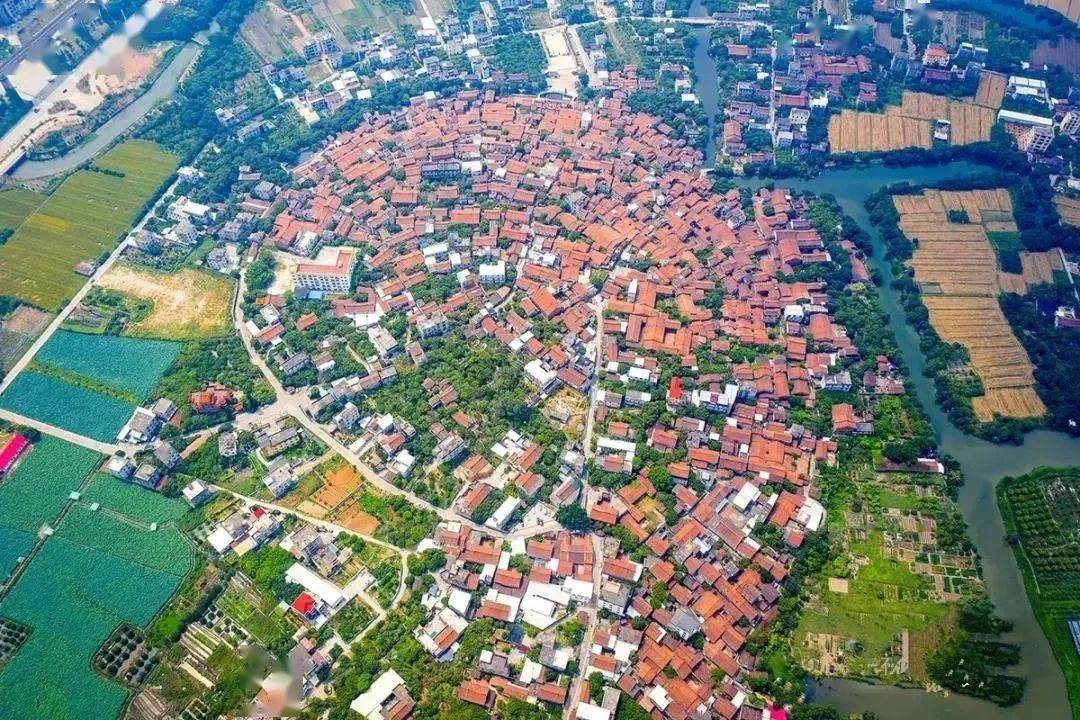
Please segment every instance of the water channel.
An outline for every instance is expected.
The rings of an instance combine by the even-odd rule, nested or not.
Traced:
[[[902,181],[923,185],[980,172],[986,167],[956,161],[951,164],[893,168],[878,165],[862,169],[828,170],[812,180],[785,179],[776,182],[783,187],[835,196],[844,212],[870,233],[873,249],[870,261],[883,277],[879,292],[917,396],[931,419],[941,451],[957,459],[967,479],[957,498],[971,538],[980,553],[987,590],[1000,615],[1014,622],[1014,630],[1004,639],[1022,646],[1022,661],[1012,670],[1027,679],[1027,690],[1021,703],[1008,709],[957,694],[943,697],[918,690],[829,678],[811,687],[813,699],[833,705],[843,712],[872,711],[884,720],[937,719],[989,720],[1020,719],[1065,720],[1071,717],[1062,675],[1046,639],[1032,612],[1012,551],[1004,540],[1004,529],[993,490],[1002,476],[1022,474],[1040,466],[1080,466],[1080,441],[1061,433],[1043,430],[1029,433],[1021,446],[998,446],[963,434],[936,405],[933,384],[923,373],[925,362],[915,330],[908,324],[897,292],[891,287],[891,270],[884,256],[884,243],[864,207],[865,200],[881,186]],[[709,117],[708,166],[715,156],[713,131],[717,122],[717,63],[708,54],[709,27],[696,30],[698,42],[694,57],[695,91]],[[699,0],[694,1],[690,14],[701,17],[708,14]],[[761,185],[763,180],[744,181],[747,186]]]

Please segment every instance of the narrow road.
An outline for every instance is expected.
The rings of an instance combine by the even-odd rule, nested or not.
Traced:
[[[114,454],[123,448],[118,445],[101,442],[84,436],[4,409],[0,409],[0,418],[18,424],[33,428],[40,432],[103,454],[110,455]]]
[[[243,317],[242,300],[246,290],[246,276],[242,269],[233,306],[234,324],[254,365],[258,368],[277,395],[274,407],[296,419],[313,437],[317,438],[354,466],[369,483],[386,493],[402,496],[414,504],[432,512],[445,521],[459,522],[479,531],[502,537],[506,534],[477,524],[450,508],[440,508],[412,493],[396,486],[381,477],[355,453],[308,416],[303,406],[306,401],[306,395],[302,393],[292,393],[284,387],[254,347]]]

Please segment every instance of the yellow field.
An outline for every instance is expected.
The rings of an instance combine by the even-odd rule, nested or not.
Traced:
[[[227,333],[230,327],[229,308],[232,299],[233,281],[226,276],[188,268],[169,274],[127,265],[116,265],[103,275],[98,283],[101,287],[117,291],[125,295],[150,300],[154,306],[151,313],[144,319],[127,327],[129,334],[169,339],[193,339],[217,336]]]
[[[1007,84],[1007,79],[1004,75],[984,70],[980,76],[978,88],[974,100],[975,104],[986,107],[997,109],[1001,107]]]
[[[1080,200],[1075,199],[1060,195],[1055,195],[1054,202],[1063,222],[1073,226],[1080,226]]]
[[[1051,253],[1024,253],[1021,257],[1025,275],[1000,272],[996,254],[986,235],[986,227],[1015,228],[1010,197],[1007,189],[948,192],[929,190],[918,196],[894,196],[894,204],[900,216],[900,230],[917,244],[910,264],[923,291],[923,301],[928,310],[930,322],[944,341],[963,345],[968,351],[971,368],[980,376],[986,394],[973,398],[973,408],[980,421],[991,421],[995,414],[1015,418],[1040,417],[1046,409],[1036,392],[1033,369],[1027,354],[1005,319],[997,299],[999,292],[1027,292],[1027,282],[1040,282],[1052,269]],[[969,223],[949,222],[948,210],[962,210],[968,215]]]
[[[938,120],[950,120],[950,144],[962,145],[989,140],[995,116],[993,108],[926,93],[905,91],[900,106],[889,106],[881,113],[844,110],[829,119],[829,141],[832,152],[880,152],[912,147],[927,149],[932,148],[934,123]]]
[[[1059,250],[1055,248],[1044,252],[1019,252],[1023,270],[1023,279],[1028,285],[1049,283],[1053,281],[1053,270],[1065,271]]]

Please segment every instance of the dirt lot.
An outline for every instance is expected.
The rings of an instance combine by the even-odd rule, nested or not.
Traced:
[[[129,334],[150,336],[168,339],[184,339],[210,337],[226,333],[229,328],[229,307],[232,297],[233,281],[228,277],[186,268],[174,274],[166,274],[126,265],[115,265],[99,281],[99,286],[132,296],[149,300],[153,303],[153,309],[147,318],[128,327]]]
[[[358,488],[362,481],[361,477],[353,467],[344,465],[327,471],[322,474],[323,484],[319,491],[313,496],[313,500],[327,509],[332,510],[338,506]]]
[[[32,307],[24,305],[18,307],[0,326],[0,367],[4,371],[9,370],[32,342],[45,329],[53,317],[49,314]]]
[[[1024,275],[999,272],[996,253],[986,234],[987,227],[1015,229],[1010,195],[1005,189],[956,192],[926,191],[922,195],[894,197],[894,204],[901,216],[900,229],[917,243],[911,265],[924,292],[923,299],[932,325],[945,342],[962,344],[969,352],[971,369],[981,377],[986,394],[973,398],[973,408],[980,421],[992,420],[995,413],[1010,417],[1039,417],[1046,411],[1035,390],[1033,368],[1027,354],[1009,326],[996,299],[1000,291],[1026,292],[1028,281],[1040,281],[1053,267],[1048,253],[1024,253],[1021,257]],[[966,212],[969,222],[949,222],[949,210]]]
[[[361,509],[357,504],[353,504],[342,512],[337,519],[337,523],[359,534],[372,536],[379,525],[379,521],[375,518]]]

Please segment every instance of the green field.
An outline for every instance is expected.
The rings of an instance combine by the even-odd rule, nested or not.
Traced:
[[[93,479],[92,493],[103,506],[96,512],[90,510],[90,500],[81,500],[68,511],[0,605],[0,614],[32,628],[30,638],[0,672],[0,717],[9,720],[73,720],[85,718],[116,718],[124,704],[125,690],[92,672],[91,657],[122,621],[145,627],[177,588],[191,564],[191,548],[172,525],[151,532],[143,524],[152,517],[176,518],[185,509],[181,503],[158,496],[153,502],[109,487],[102,475]],[[39,442],[14,475],[0,486],[0,509],[10,521],[29,526],[39,520],[53,522],[78,486],[100,456],[50,438]],[[112,510],[123,502],[122,517]],[[14,481],[18,496],[9,490]]]
[[[44,202],[45,198],[42,194],[20,188],[14,188],[0,192],[0,228],[15,229]]]
[[[98,473],[81,497],[85,502],[98,503],[103,507],[148,524],[154,523],[163,524],[179,520],[189,509],[186,505],[138,486],[120,481],[109,475]]]
[[[1080,468],[1060,469],[1040,468],[1027,475],[1003,479],[998,485],[997,496],[1007,535],[1013,547],[1034,612],[1047,637],[1065,677],[1073,718],[1080,719],[1080,660],[1066,623],[1080,617]]]
[[[179,354],[180,344],[174,342],[57,331],[35,356],[33,364],[16,378],[0,398],[0,406],[22,415],[102,441],[111,441],[130,416],[136,405],[148,399],[151,391]]]
[[[43,524],[53,522],[68,501],[71,492],[79,489],[84,479],[95,467],[102,456],[86,449],[45,435],[26,453],[15,471],[0,484],[0,526],[34,535]]]
[[[0,294],[13,296],[47,310],[56,311],[86,280],[72,271],[79,261],[94,260],[113,249],[157,190],[178,166],[177,158],[148,141],[129,140],[115,147],[99,159],[95,167],[119,173],[123,176],[90,170],[81,170],[73,174],[15,229],[14,235],[0,248]],[[17,218],[31,199],[25,194],[0,201],[0,217]]]
[[[66,331],[57,331],[35,356],[35,362],[42,362],[134,396],[137,402],[145,400],[161,377],[172,364],[180,350],[180,344],[175,342],[88,334]]]
[[[12,412],[104,442],[114,441],[118,432],[131,415],[135,405],[85,387],[81,387],[32,370],[22,372],[0,397],[0,406]]]

